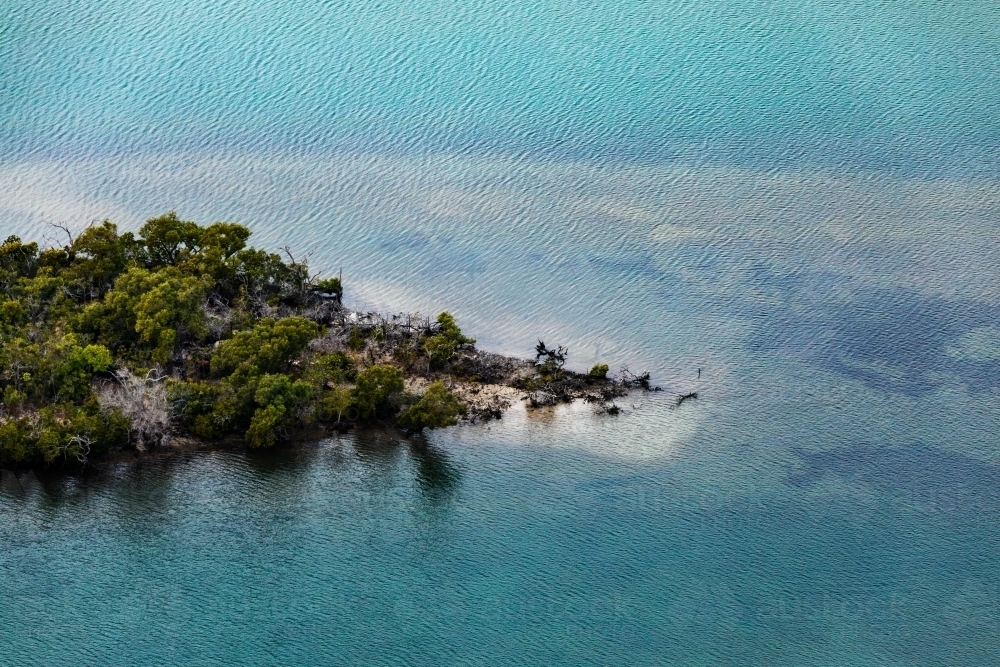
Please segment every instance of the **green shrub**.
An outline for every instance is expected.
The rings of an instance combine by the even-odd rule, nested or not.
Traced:
[[[443,368],[450,360],[458,346],[462,344],[475,344],[475,339],[464,336],[452,315],[444,310],[435,320],[440,327],[440,333],[433,336],[428,337],[424,344],[424,348],[427,354],[431,368]]]
[[[0,382],[12,387],[27,396],[43,400],[82,401],[89,395],[94,374],[108,371],[112,365],[112,357],[109,350],[101,345],[83,345],[81,335],[68,333],[62,336],[53,335],[41,344],[30,343],[23,338],[13,338],[0,348]]]
[[[92,378],[95,373],[103,373],[110,369],[113,361],[110,352],[102,345],[79,346],[75,334],[67,334],[63,339],[66,343],[63,349],[61,362],[55,370],[54,387],[54,395],[70,400],[81,400],[89,395]]]
[[[459,417],[467,413],[467,407],[447,389],[442,381],[437,381],[430,385],[423,397],[416,403],[407,408],[400,416],[398,420],[399,425],[409,430],[420,431],[425,428],[433,429],[457,424]]]
[[[52,269],[48,267],[41,267],[31,278],[23,277],[18,279],[15,285],[10,291],[10,296],[14,297],[27,309],[29,321],[37,321],[51,314],[52,308],[66,301],[63,291],[65,283],[61,277],[54,275]]]
[[[354,361],[340,350],[335,352],[318,356],[311,361],[303,374],[303,378],[319,391],[331,384],[336,385],[352,379],[354,375]]]
[[[80,325],[86,331],[94,333],[114,351],[129,347],[145,352],[139,356],[161,363],[167,362],[183,338],[199,338],[206,334],[203,303],[212,285],[211,279],[207,277],[184,276],[177,267],[167,267],[154,272],[138,267],[132,267],[118,278],[103,300],[88,305],[81,314]]]
[[[416,362],[420,355],[420,349],[412,343],[412,340],[399,345],[393,349],[393,358],[406,368],[410,368]]]
[[[475,344],[475,339],[469,338],[463,335],[454,318],[449,312],[445,311],[439,314],[435,321],[441,326],[441,334],[452,340],[457,344]]]
[[[0,335],[6,332],[10,332],[22,327],[28,323],[28,309],[18,300],[7,300],[0,303]]]
[[[442,334],[438,334],[427,338],[424,344],[424,348],[427,354],[430,366],[433,370],[443,368],[452,357],[457,347],[455,341]]]
[[[292,380],[289,376],[282,374],[268,374],[261,377],[257,385],[254,395],[254,400],[259,406],[278,405],[288,408],[304,403],[312,394],[313,389],[307,382],[300,380]]]
[[[367,419],[389,410],[392,406],[392,402],[404,389],[403,374],[398,368],[388,365],[374,365],[358,373],[356,380],[356,385],[352,393],[352,401],[362,419]]]
[[[14,386],[9,385],[4,388],[2,397],[0,400],[5,407],[16,409],[20,407],[26,397],[25,393],[17,390]]]
[[[7,386],[11,386],[29,395],[39,393],[38,382],[38,371],[43,362],[41,347],[36,343],[29,342],[25,337],[16,337],[7,341],[4,345],[0,346],[0,381]]]
[[[3,291],[7,291],[16,283],[19,278],[29,278],[33,277],[38,267],[38,247],[37,243],[24,244],[18,236],[8,236],[0,247],[0,287]]]
[[[355,326],[347,336],[347,346],[356,352],[359,352],[365,348],[369,338],[371,338],[371,330]]]
[[[234,277],[220,286],[222,293],[241,293],[245,295],[266,295],[275,297],[275,304],[280,301],[280,294],[294,291],[292,270],[285,264],[278,255],[253,248],[239,250],[228,262]]]
[[[343,292],[343,288],[339,278],[330,278],[328,279],[323,279],[316,282],[315,289],[318,292],[336,295],[338,299],[342,298]]]
[[[135,328],[140,337],[140,343],[152,348],[151,357],[154,362],[163,364],[170,360],[182,337],[199,338],[205,336],[207,332],[204,320],[203,303],[212,284],[209,278],[180,277],[178,273],[168,268],[154,274],[157,284],[141,296],[135,308],[136,322]]]
[[[175,212],[171,211],[158,217],[149,219],[140,229],[140,235],[145,243],[147,261],[151,267],[172,266],[185,259],[198,248],[202,229],[194,222],[180,220]]]
[[[596,378],[602,379],[606,378],[609,371],[609,366],[606,364],[596,364],[589,370],[589,376]]]
[[[269,405],[257,410],[254,414],[249,427],[244,437],[247,443],[253,448],[260,448],[273,446],[278,439],[279,431],[284,420],[286,411],[284,407],[277,405]]]
[[[106,220],[100,225],[90,226],[75,239],[69,249],[72,261],[61,273],[61,277],[65,280],[69,289],[75,294],[84,299],[98,298],[107,292],[128,266],[144,260],[144,245],[135,239],[132,233],[118,234],[117,226]]]
[[[217,438],[219,434],[214,415],[215,405],[219,395],[219,385],[201,381],[188,382],[184,381],[169,381],[167,385],[167,399],[171,407],[172,414],[196,436],[207,439]]]
[[[244,438],[250,446],[255,448],[272,446],[282,434],[285,429],[293,423],[297,408],[304,404],[312,394],[312,387],[304,381],[294,381],[285,374],[268,374],[260,378],[254,397],[255,402],[259,407],[255,410]]]
[[[301,317],[289,317],[278,320],[267,318],[263,319],[250,331],[239,332],[230,339],[220,343],[211,361],[211,371],[217,375],[227,374],[241,367],[250,374],[279,372],[287,368],[293,359],[301,353],[312,339],[318,335],[320,329],[316,323]]]
[[[317,417],[322,420],[326,421],[333,420],[339,422],[344,414],[347,413],[353,402],[353,394],[350,389],[342,388],[336,388],[323,395],[322,399],[317,407]]]
[[[120,449],[128,444],[129,419],[116,410],[102,410],[95,400],[91,400],[81,406],[66,404],[54,404],[41,409],[31,417],[25,416],[0,422],[0,463],[39,463],[50,464],[58,461],[84,463],[92,456],[104,454],[113,449]]]
[[[284,429],[290,426],[314,393],[313,385],[303,380],[295,380],[284,374],[277,373],[235,378],[226,378],[217,383],[203,382],[172,382],[168,387],[168,397],[173,412],[195,436],[211,439],[232,431],[245,433],[245,440],[254,447],[271,446],[278,438]]]

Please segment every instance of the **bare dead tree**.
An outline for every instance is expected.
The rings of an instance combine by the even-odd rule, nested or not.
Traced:
[[[645,371],[639,374],[636,374],[630,371],[627,366],[623,366],[619,374],[619,380],[623,386],[630,388],[641,388],[647,391],[657,391],[660,389],[651,387],[651,376],[649,371]]]
[[[49,222],[48,225],[52,227],[65,233],[68,239],[68,243],[65,247],[68,249],[74,244],[76,240],[71,231],[67,225],[63,223],[57,223]]]
[[[312,252],[308,253],[300,260],[295,257],[289,245],[284,245],[281,249],[289,258],[290,264],[294,266],[307,266],[308,262],[312,255]]]
[[[290,246],[286,245],[281,249],[289,257],[289,262],[288,267],[294,275],[298,292],[298,297],[302,300],[305,296],[306,288],[311,284],[308,272],[308,261],[311,257],[311,253],[307,253],[302,259],[297,259],[292,252]]]
[[[98,394],[98,400],[103,408],[119,410],[130,422],[129,441],[139,447],[149,445],[154,446],[160,443],[169,430],[169,415],[165,384],[166,376],[157,368],[152,369],[143,376],[135,376],[126,367],[113,372],[117,384],[106,383]]]

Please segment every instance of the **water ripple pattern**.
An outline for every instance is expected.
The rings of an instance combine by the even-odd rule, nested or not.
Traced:
[[[78,229],[106,217],[128,230],[168,208],[199,222],[229,220],[248,224],[261,247],[290,246],[326,275],[342,270],[352,306],[433,314],[447,307],[483,348],[527,356],[538,339],[568,346],[576,370],[598,362],[651,370],[663,393],[623,398],[619,417],[595,415],[586,404],[532,412],[518,406],[499,422],[451,429],[412,441],[391,433],[361,433],[266,456],[217,452],[108,470],[84,480],[5,470],[0,478],[0,664],[441,664],[1000,665],[1000,116],[1000,5],[990,1],[651,1],[627,3],[455,1],[63,2],[10,0],[0,7],[0,234],[57,240],[50,222]]]

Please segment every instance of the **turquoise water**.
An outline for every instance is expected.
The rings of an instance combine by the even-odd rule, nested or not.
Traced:
[[[0,14],[0,234],[57,238],[50,221],[77,229],[106,216],[128,229],[171,207],[189,219],[244,221],[260,246],[291,246],[327,274],[343,269],[349,303],[390,310],[451,311],[484,348],[526,356],[538,338],[569,346],[571,365],[649,368],[666,393],[629,398],[620,418],[599,417],[580,405],[435,433],[424,443],[376,433],[336,439],[265,457],[215,452],[77,479],[4,475],[0,489],[0,664],[547,664],[984,665],[1000,663],[1000,151],[1000,8],[993,2],[749,2],[597,3],[5,3]],[[671,397],[692,390],[700,397],[677,408]]]

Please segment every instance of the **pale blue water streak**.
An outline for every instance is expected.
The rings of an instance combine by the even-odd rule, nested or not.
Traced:
[[[744,2],[602,3],[5,3],[0,13],[0,235],[53,236],[52,220],[78,228],[107,216],[129,229],[168,207],[197,220],[241,220],[271,249],[289,244],[327,274],[343,267],[352,303],[433,313],[447,306],[486,348],[524,355],[538,338],[569,345],[575,368],[599,361],[650,368],[668,394],[630,399],[621,419],[597,418],[584,406],[434,434],[426,450],[382,434],[334,441],[270,459],[212,453],[82,481],[4,476],[0,500],[0,664],[328,664],[527,664],[982,665],[1000,662],[1000,437],[999,69],[1000,9],[993,2]],[[673,393],[694,389],[699,401],[672,408]]]

